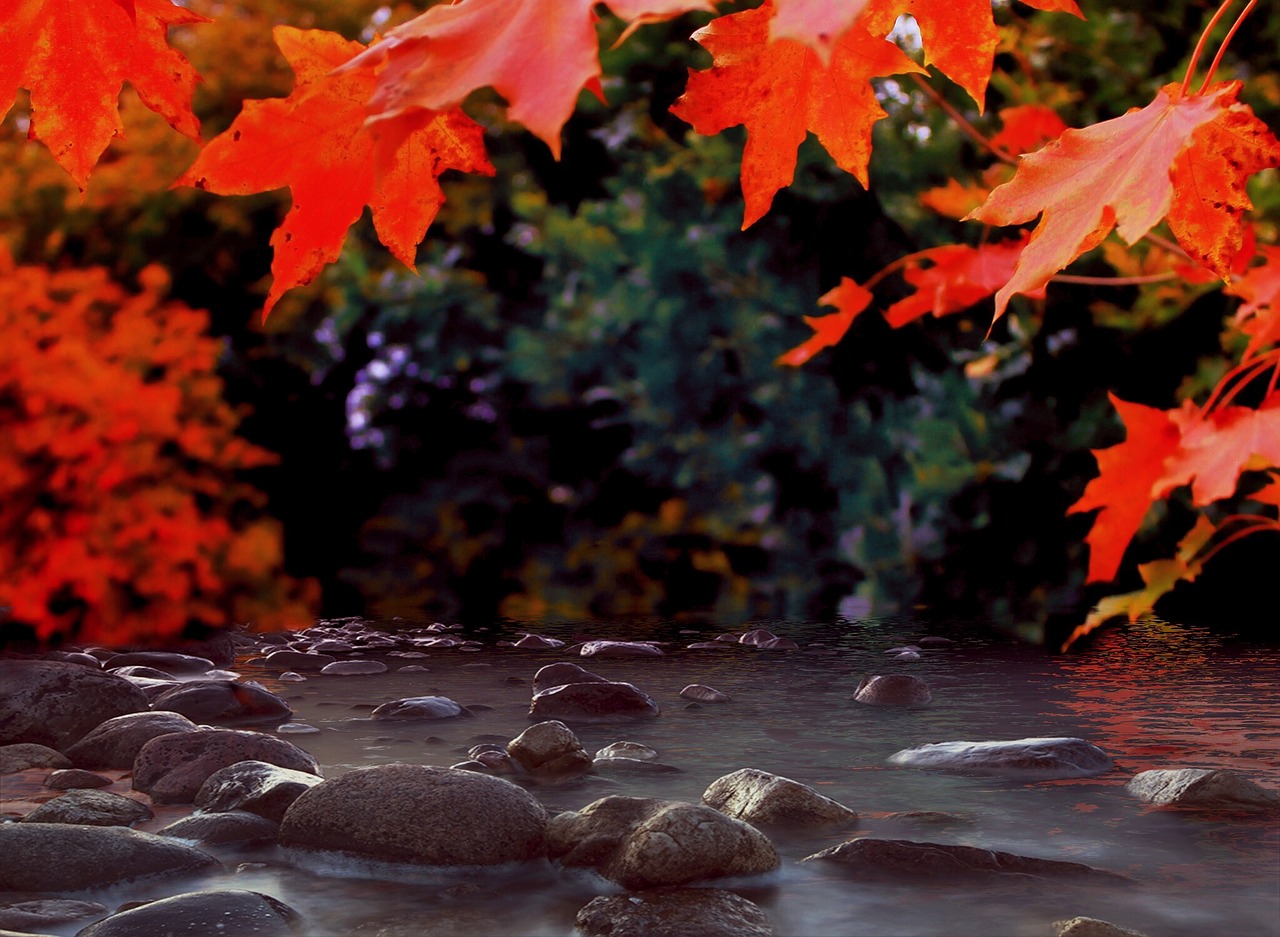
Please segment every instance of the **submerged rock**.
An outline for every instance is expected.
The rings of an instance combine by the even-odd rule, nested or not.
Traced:
[[[15,931],[27,933],[56,928],[61,925],[104,914],[108,911],[107,907],[96,902],[52,898],[14,901],[0,901],[0,931]]]
[[[584,642],[579,649],[580,656],[587,657],[644,657],[663,656],[663,651],[655,645],[643,642],[636,642],[601,640]]]
[[[346,660],[342,661],[335,661],[324,666],[321,670],[322,674],[331,676],[352,675],[366,675],[386,673],[389,669],[385,663],[375,660]]]
[[[53,771],[45,780],[45,787],[58,790],[95,789],[109,786],[114,782],[111,778],[82,769],[68,768]]]
[[[961,880],[1011,876],[1045,878],[1083,878],[1101,881],[1126,881],[1124,877],[1080,863],[1036,858],[975,847],[939,843],[869,838],[859,838],[825,849],[801,861],[828,861],[837,863],[859,878],[886,880]]]
[[[425,696],[399,699],[382,704],[375,708],[371,714],[371,718],[382,720],[437,720],[458,717],[465,714],[464,708],[454,700],[441,696]]]
[[[762,874],[778,867],[780,860],[770,840],[754,827],[705,806],[646,798],[611,796],[595,801],[579,811],[559,814],[548,823],[547,832],[550,855],[566,866],[591,868],[627,888],[679,885],[724,877]]]
[[[658,757],[658,752],[649,746],[639,743],[625,740],[612,743],[598,750],[595,755],[595,759],[625,758],[629,759],[650,760]]]
[[[69,791],[42,804],[22,819],[23,823],[48,823],[79,824],[97,826],[129,826],[136,822],[152,818],[153,813],[145,804],[127,797],[105,791],[84,789]]]
[[[1102,749],[1082,739],[1065,737],[1061,738],[1029,738],[1005,741],[957,741],[937,743],[899,751],[888,759],[890,763],[911,767],[966,773],[990,774],[1029,779],[1048,779],[1092,776],[1104,773],[1114,767],[1111,759]]]
[[[146,695],[127,679],[73,663],[41,660],[0,660],[0,744],[35,743],[63,752],[105,720],[127,713],[144,711],[149,708]]]
[[[529,716],[540,720],[555,719],[585,722],[619,719],[645,719],[657,717],[661,710],[656,702],[632,684],[617,682],[589,682],[556,686],[536,694],[531,701]]]
[[[178,676],[202,674],[216,667],[214,661],[206,657],[167,651],[135,651],[117,654],[103,661],[102,667],[107,670],[135,666],[152,668],[170,676]]]
[[[194,731],[156,737],[146,743],[139,752],[133,767],[133,788],[150,794],[153,802],[161,804],[191,803],[207,779],[219,769],[245,761],[260,761],[286,768],[318,775],[319,767],[314,757],[288,741],[264,733],[220,728],[199,728]]]
[[[1146,937],[1142,933],[1131,929],[1118,926],[1102,920],[1086,917],[1077,917],[1069,920],[1057,921],[1052,924],[1058,937]]]
[[[661,888],[630,895],[603,896],[595,898],[577,913],[576,922],[578,930],[587,937],[759,937],[771,937],[775,932],[769,919],[757,905],[731,892],[710,888]]]
[[[308,789],[288,809],[280,827],[280,844],[307,849],[335,851],[391,862],[403,862],[437,866],[487,866],[542,857],[546,850],[546,811],[530,793],[508,781],[471,771],[420,765],[388,764],[354,770]]]
[[[77,937],[134,937],[138,935],[215,934],[219,937],[295,937],[302,917],[290,907],[272,896],[245,890],[209,890],[182,894],[150,902],[110,916],[80,931]]]
[[[730,816],[757,825],[808,825],[853,824],[859,816],[851,809],[794,780],[752,768],[744,768],[713,781],[702,796],[702,803]]]
[[[0,823],[0,891],[69,892],[105,886],[151,875],[188,873],[215,868],[219,863],[206,853],[167,838],[118,826],[96,826],[54,823]]]
[[[1203,810],[1280,813],[1280,795],[1229,771],[1191,768],[1143,771],[1135,776],[1126,784],[1126,791],[1153,804]]]
[[[919,677],[903,674],[869,676],[861,681],[853,697],[855,701],[868,705],[910,707],[923,706],[931,703],[932,697],[929,685]]]
[[[533,677],[532,692],[537,694],[554,687],[577,683],[596,683],[611,682],[606,678],[585,669],[576,664],[564,662],[558,662],[541,667]]]
[[[730,696],[712,687],[700,684],[690,684],[682,689],[679,694],[681,697],[702,702],[711,702],[720,703],[733,701]]]

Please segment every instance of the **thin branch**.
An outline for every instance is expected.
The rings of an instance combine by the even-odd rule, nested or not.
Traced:
[[[1199,561],[1201,566],[1206,564],[1226,547],[1238,540],[1253,534],[1267,531],[1280,532],[1280,522],[1269,518],[1261,517],[1255,517],[1253,522],[1245,525],[1211,547],[1200,556]],[[1239,515],[1239,517],[1249,517],[1246,515]]]
[[[1221,378],[1206,402],[1199,410],[1200,419],[1206,418],[1210,412],[1228,404],[1248,384],[1263,373],[1273,364],[1280,365],[1280,347],[1240,363],[1230,370]],[[1228,391],[1228,385],[1239,378],[1232,389]]]
[[[1235,0],[1225,0],[1219,8],[1201,35],[1192,55],[1184,80],[1180,89],[1180,95],[1185,96],[1188,92],[1191,80],[1196,66],[1212,31]]]
[[[995,145],[979,131],[957,110],[948,102],[926,81],[918,74],[913,73],[910,77],[921,90],[954,121],[961,131],[976,143],[1002,161],[1011,165],[1017,165],[1017,159]]]
[[[1201,86],[1196,93],[1200,95],[1204,94],[1218,67],[1230,42],[1244,20],[1256,6],[1258,0],[1251,0],[1239,15],[1222,42]]]
[[[1059,274],[1052,276],[1050,282],[1100,286],[1111,286],[1115,287],[1165,282],[1178,278],[1178,274],[1172,270],[1158,274],[1111,277],[1101,277]]]

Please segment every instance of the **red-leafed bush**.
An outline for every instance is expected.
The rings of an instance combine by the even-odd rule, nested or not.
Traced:
[[[40,640],[135,641],[177,637],[189,630],[246,622],[265,628],[306,624],[316,587],[283,576],[280,525],[262,515],[262,495],[236,478],[237,471],[272,463],[275,455],[236,436],[239,417],[222,398],[222,383],[213,371],[220,345],[206,334],[207,313],[164,299],[168,274],[154,265],[141,272],[141,293],[129,293],[100,268],[54,272],[44,267],[18,266],[0,252],[0,602],[10,623],[31,628]]]

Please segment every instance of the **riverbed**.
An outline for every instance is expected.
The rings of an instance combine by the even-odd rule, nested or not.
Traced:
[[[862,622],[766,622],[762,625],[798,643],[797,650],[764,650],[738,645],[688,650],[720,632],[661,625],[644,630],[566,624],[525,629],[571,642],[577,637],[644,637],[666,641],[663,657],[582,659],[558,649],[524,650],[498,644],[515,638],[514,627],[471,634],[480,645],[433,649],[415,658],[364,653],[393,667],[387,674],[308,677],[292,683],[242,658],[234,669],[289,701],[293,724],[318,730],[280,733],[316,756],[326,777],[389,761],[452,766],[478,743],[510,740],[527,728],[532,676],[543,664],[572,659],[606,678],[634,683],[662,706],[656,720],[572,726],[589,753],[621,739],[648,745],[669,770],[603,774],[529,789],[552,811],[575,809],[610,793],[697,802],[710,782],[743,766],[794,778],[860,813],[854,830],[769,832],[784,860],[779,872],[732,886],[764,909],[781,935],[831,937],[910,935],[1041,937],[1052,933],[1051,922],[1084,914],[1156,936],[1280,935],[1280,820],[1243,815],[1199,814],[1150,806],[1125,793],[1124,783],[1140,770],[1175,767],[1226,768],[1273,790],[1280,789],[1280,650],[1155,621],[1109,632],[1083,653],[1058,656],[974,626],[879,620]],[[476,876],[336,862],[327,869],[304,868],[274,848],[220,853],[228,871],[196,882],[164,881],[121,888],[95,899],[107,904],[177,893],[190,887],[243,887],[277,896],[302,914],[313,937],[440,935],[572,935],[575,912],[594,896],[619,890],[600,879],[540,864]],[[799,860],[853,835],[936,841],[1086,863],[1133,879],[1122,886],[1021,881],[1001,886],[859,883],[829,864]],[[1107,751],[1117,767],[1095,778],[1030,782],[896,767],[886,760],[902,748],[949,740],[997,740],[1050,736],[1080,736]],[[869,707],[850,699],[864,675],[908,672],[929,682],[932,704],[916,709]],[[393,724],[369,719],[373,708],[394,698],[444,695],[471,709],[469,718]],[[924,648],[916,661],[885,653],[928,634],[950,637],[954,644]],[[692,683],[708,685],[732,697],[725,703],[694,703],[679,694]],[[139,829],[157,829],[175,818],[167,809]],[[383,622],[377,626],[392,633],[424,622]],[[946,816],[894,817],[908,811]]]

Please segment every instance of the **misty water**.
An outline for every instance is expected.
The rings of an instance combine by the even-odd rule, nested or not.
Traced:
[[[854,830],[770,832],[784,861],[778,873],[731,886],[766,910],[781,935],[976,935],[1050,935],[1052,921],[1084,914],[1160,937],[1280,934],[1280,820],[1241,815],[1208,815],[1151,807],[1126,793],[1123,784],[1139,770],[1187,766],[1230,769],[1271,789],[1280,789],[1280,650],[1156,622],[1110,631],[1084,653],[1060,656],[971,627],[875,621],[764,624],[799,643],[800,650],[686,650],[684,644],[717,634],[590,628],[591,637],[671,638],[666,657],[580,660],[557,650],[528,651],[499,646],[489,632],[480,650],[436,649],[423,659],[384,658],[394,672],[370,676],[314,676],[296,684],[241,662],[236,671],[283,696],[314,733],[284,735],[316,756],[326,777],[389,761],[451,766],[479,742],[509,740],[527,728],[531,678],[545,663],[574,659],[607,678],[633,682],[661,704],[662,715],[650,721],[573,725],[589,753],[620,739],[648,744],[674,772],[610,775],[530,789],[551,810],[577,809],[609,793],[698,801],[710,781],[742,767],[754,767],[799,780],[861,813]],[[305,915],[311,935],[571,935],[576,911],[596,895],[619,891],[602,880],[537,863],[490,873],[451,874],[339,862],[319,871],[274,848],[220,852],[228,871],[214,879],[133,886],[109,896],[118,901],[173,894],[191,887],[243,887],[275,895]],[[896,885],[854,881],[833,864],[799,860],[854,835],[949,842],[1085,863],[1131,877],[1132,883],[1106,886],[1024,881],[1006,885]],[[1098,778],[1032,782],[945,774],[891,766],[886,758],[902,748],[935,741],[1013,739],[1034,736],[1081,736],[1109,752],[1117,767]],[[862,706],[850,699],[862,676],[909,672],[927,680],[935,696],[929,708],[906,710]],[[391,724],[368,719],[372,707],[394,698],[444,695],[476,710],[471,718]],[[912,661],[890,659],[884,651],[927,634],[943,634],[958,642]],[[692,705],[678,694],[689,683],[708,684],[732,696],[730,703]],[[929,824],[885,817],[896,811],[943,811],[964,821]],[[528,629],[571,640],[588,626]],[[406,663],[428,666],[427,673],[394,673]],[[142,828],[155,829],[174,819],[167,811]]]

